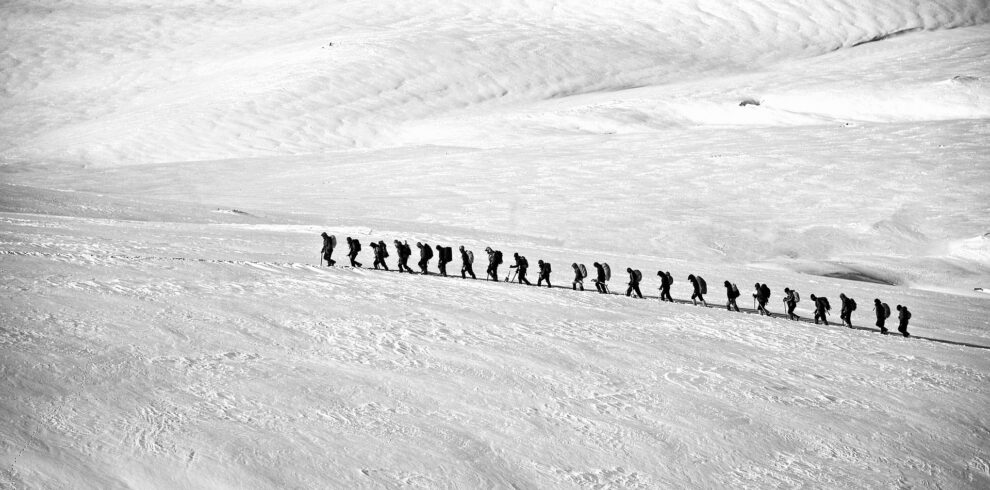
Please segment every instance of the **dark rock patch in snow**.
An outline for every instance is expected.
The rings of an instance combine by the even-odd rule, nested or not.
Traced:
[[[236,209],[226,209],[218,208],[213,212],[224,214],[231,214],[245,216],[254,216],[250,214],[250,213]]]
[[[869,43],[881,41],[923,30],[923,29],[919,27],[908,28],[895,31],[890,33],[877,35],[865,40],[854,43],[850,47],[858,46]]]
[[[861,271],[843,271],[841,272],[833,272],[821,274],[825,277],[850,280],[855,281],[887,285],[894,286],[898,284],[887,279],[865,273]]]

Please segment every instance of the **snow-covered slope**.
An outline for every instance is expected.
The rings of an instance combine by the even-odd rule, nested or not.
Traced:
[[[3,66],[3,155],[7,160],[78,159],[101,165],[212,159],[308,153],[343,147],[388,146],[401,139],[403,124],[453,112],[524,108],[530,103],[583,94],[661,85],[661,97],[654,94],[646,123],[715,118],[720,122],[748,117],[721,115],[710,106],[736,106],[738,99],[725,100],[725,77],[754,74],[754,86],[738,95],[770,98],[773,109],[850,117],[916,118],[931,114],[946,119],[988,114],[985,50],[987,31],[955,35],[946,43],[905,33],[984,25],[990,18],[987,0],[928,1],[914,0],[802,2],[750,0],[729,3],[697,0],[622,2],[611,7],[585,1],[448,2],[444,1],[328,2],[88,2],[30,1],[5,3],[2,30],[6,45]],[[913,63],[923,64],[924,75],[891,81],[909,73],[902,66],[875,66],[883,58],[867,57],[865,67],[840,56],[837,68],[819,69],[818,55],[900,35]],[[955,50],[948,60],[916,55],[914,48],[931,43],[924,51]],[[958,76],[977,78],[960,86],[933,88],[928,85]],[[948,107],[929,107],[930,102],[909,99],[946,93]],[[845,94],[846,83],[860,89]],[[919,113],[904,106],[924,105]],[[859,68],[850,79],[848,68]]]
[[[852,268],[890,283],[967,291],[989,284],[988,246],[979,239],[988,232],[987,118],[990,113],[990,73],[985,46],[990,42],[990,5],[987,1],[929,2],[733,2],[731,6],[695,1],[627,2],[612,7],[579,2],[501,2],[488,6],[465,2],[337,2],[169,4],[134,2],[122,4],[12,2],[3,7],[4,56],[0,157],[8,165],[37,170],[40,162],[105,166],[253,158],[255,168],[285,168],[285,155],[302,155],[336,176],[320,188],[320,173],[291,173],[311,185],[315,201],[290,199],[301,191],[298,185],[273,190],[287,195],[279,204],[311,210],[326,202],[334,216],[361,220],[400,212],[421,225],[434,222],[545,236],[602,249],[651,250],[667,256],[704,261],[785,263],[796,271],[839,273]],[[250,180],[269,193],[271,172],[223,174],[186,194],[138,171],[85,188],[99,192],[111,184],[119,193],[172,195],[223,206],[215,186]],[[45,172],[16,182],[62,189],[91,173]],[[393,199],[411,185],[428,191],[415,201]],[[592,216],[554,210],[594,205]],[[263,206],[253,191],[235,205]],[[385,153],[349,152],[351,148],[396,148]],[[376,171],[389,186],[366,185]],[[450,146],[474,149],[451,158]],[[965,254],[953,254],[959,243],[969,244]],[[541,211],[518,215],[517,206]]]
[[[635,1],[614,3],[578,1],[192,2],[5,1],[0,13],[0,487],[80,487],[551,488],[990,486],[989,396],[990,302],[973,288],[990,288],[990,1]],[[481,257],[487,245],[553,262],[555,284],[567,284],[569,263],[607,260],[616,270],[613,289],[621,289],[626,266],[644,270],[644,292],[654,293],[656,269],[674,271],[674,297],[686,299],[689,272],[708,278],[711,303],[723,301],[722,280],[739,283],[745,304],[754,281],[770,283],[776,313],[785,285],[802,291],[799,314],[810,317],[809,296],[849,294],[860,302],[853,330],[676,304],[482,282],[317,267],[320,231],[361,238],[466,245]],[[880,336],[870,326],[875,298],[911,307],[913,339]]]
[[[799,485],[857,487],[914,485],[979,488],[990,482],[986,406],[990,374],[987,301],[836,280],[812,281],[795,274],[738,270],[705,272],[718,302],[717,281],[728,278],[744,286],[756,280],[801,286],[805,299],[797,313],[808,317],[807,295],[847,293],[861,300],[856,324],[871,324],[870,297],[913,305],[917,336],[988,346],[980,348],[852,330],[648,300],[488,282],[315,267],[315,260],[286,261],[286,250],[307,248],[318,229],[310,226],[277,228],[239,223],[237,214],[217,213],[222,223],[205,225],[5,214],[5,248],[17,250],[2,256],[4,384],[2,431],[5,481],[20,486],[146,487],[150,486],[247,487],[605,487],[630,488]],[[538,254],[556,265],[555,283],[566,283],[565,251],[548,248]],[[695,270],[674,262],[675,298],[689,295],[684,275]],[[611,263],[647,267],[662,259],[625,257]],[[382,239],[404,234],[382,229]],[[464,238],[478,253],[482,244]]]

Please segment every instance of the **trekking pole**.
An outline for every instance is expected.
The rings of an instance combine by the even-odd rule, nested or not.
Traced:
[[[516,270],[512,275],[512,280],[510,281],[508,277],[508,275],[506,279],[506,282],[514,282],[516,279],[518,275],[518,269],[516,269]]]

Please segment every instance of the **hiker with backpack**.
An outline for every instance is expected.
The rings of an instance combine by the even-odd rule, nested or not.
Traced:
[[[723,282],[727,292],[727,302],[726,306],[728,311],[732,311],[734,307],[736,312],[740,312],[737,302],[737,298],[741,295],[736,285],[727,280]]]
[[[608,294],[608,287],[606,284],[608,281],[608,273],[605,269],[605,264],[595,262],[595,278],[591,280],[595,283],[595,289],[597,289],[599,293],[604,294]]]
[[[552,288],[550,281],[551,266],[549,262],[544,262],[543,260],[539,260],[538,263],[539,273],[537,286],[540,286],[545,279],[548,288]]]
[[[840,299],[842,302],[840,313],[840,318],[843,322],[843,324],[849,328],[853,328],[851,321],[851,314],[857,307],[855,300],[846,296],[844,293],[840,293]]]
[[[634,270],[630,268],[626,268],[630,278],[626,294],[627,297],[631,296],[632,291],[633,293],[634,291],[641,300],[643,297],[639,285],[642,275],[638,270]]]
[[[909,337],[910,335],[907,330],[908,323],[912,315],[911,314],[906,306],[898,305],[897,304],[896,308],[898,312],[898,318],[899,322],[898,331],[903,334],[904,337]]]
[[[800,300],[800,296],[798,292],[789,288],[785,287],[784,291],[785,293],[784,301],[786,308],[787,317],[791,320],[799,321],[800,317],[794,313],[797,304]]]
[[[880,299],[876,298],[874,301],[874,310],[876,313],[876,326],[880,328],[881,333],[886,335],[889,331],[885,326],[886,319],[889,318],[891,312],[889,307],[886,303],[882,303]]]
[[[815,305],[814,316],[815,324],[819,324],[819,319],[824,325],[828,326],[829,324],[826,317],[830,309],[830,305],[828,299],[824,297],[817,297],[813,293],[810,297]]]
[[[494,250],[490,247],[486,247],[485,251],[488,255],[489,259],[489,264],[486,272],[492,281],[498,281],[498,266],[503,263],[502,251]]]
[[[405,272],[414,273],[412,269],[408,265],[408,260],[411,255],[411,250],[408,243],[403,243],[396,239],[394,243],[395,248],[398,255],[398,262],[397,267],[399,272]]]
[[[577,263],[573,263],[572,268],[575,274],[574,280],[572,282],[572,290],[576,290],[579,286],[581,291],[584,291],[583,283],[584,277],[585,279],[586,270],[582,270],[583,266],[579,266]]]
[[[514,253],[515,265],[510,266],[510,268],[515,268],[518,276],[518,283],[523,284],[532,285],[526,277],[526,273],[528,269],[528,261],[525,257],[518,254],[519,253]]]
[[[755,283],[755,292],[753,295],[754,299],[757,304],[757,309],[761,316],[765,315],[768,316],[772,316],[770,312],[767,310],[766,306],[771,296],[771,291],[767,284]]]
[[[660,295],[659,300],[662,301],[668,301],[673,303],[674,301],[670,294],[670,290],[673,280],[671,273],[669,271],[665,272],[660,270],[656,273],[661,279]]]
[[[595,278],[590,281],[595,283],[595,289],[597,289],[599,293],[604,294],[608,294],[608,289],[605,285],[605,266],[597,262],[593,264],[595,267]]]
[[[334,266],[335,262],[332,258],[332,254],[334,249],[335,243],[335,237],[328,235],[325,231],[320,235],[323,239],[323,246],[321,251],[323,260],[326,261],[328,266]]]
[[[429,274],[428,269],[428,262],[432,259],[433,255],[432,248],[427,244],[417,242],[417,246],[420,252],[420,259],[418,265],[420,269],[422,274],[427,275]]]
[[[702,295],[708,292],[705,290],[707,289],[703,279],[699,276],[697,277],[692,274],[690,274],[687,279],[692,283],[693,291],[691,298],[694,305],[697,305],[696,299],[700,300],[706,308],[708,305]]]
[[[388,254],[385,246],[383,242],[376,243],[372,241],[370,245],[372,247],[373,251],[374,260],[373,265],[377,271],[380,267],[387,271],[390,270],[384,260]]]
[[[472,279],[476,279],[475,273],[473,271],[473,259],[474,257],[472,252],[466,250],[464,246],[462,245],[458,247],[461,254],[462,262],[462,268],[461,272],[462,276],[462,279],[466,279],[466,274],[470,274],[472,277]]]
[[[438,268],[439,272],[443,277],[447,277],[446,266],[452,259],[452,253],[448,254],[448,247],[444,247],[440,245],[436,245],[438,260]]]
[[[356,239],[352,239],[351,237],[347,237],[347,241],[349,248],[348,258],[350,259],[350,263],[352,267],[358,268],[362,267],[362,264],[356,261],[356,258],[361,249],[361,243]]]

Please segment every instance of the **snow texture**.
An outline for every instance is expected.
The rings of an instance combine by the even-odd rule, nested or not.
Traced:
[[[990,190],[990,2],[985,0],[671,1],[344,2],[12,0],[0,8],[0,487],[27,488],[377,488],[990,487]],[[485,246],[552,262],[554,289],[318,265],[323,230],[341,239],[333,258],[344,265],[347,235],[366,244],[359,260],[370,266],[371,240],[392,244],[395,238],[473,249],[477,276],[484,277]],[[625,291],[625,267],[642,270],[645,300],[570,290],[571,262],[611,264],[613,292]],[[830,298],[837,321],[840,292],[858,300],[853,329],[809,323],[812,293]],[[912,309],[911,338],[876,333],[872,298]],[[752,314],[752,283],[770,284],[772,318]],[[707,279],[709,308],[690,306],[688,273]],[[672,270],[674,304],[656,301],[657,269]],[[797,323],[782,318],[785,285],[801,292]],[[725,311],[723,280],[740,285],[742,314]],[[459,277],[460,255],[447,269]]]

